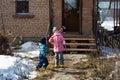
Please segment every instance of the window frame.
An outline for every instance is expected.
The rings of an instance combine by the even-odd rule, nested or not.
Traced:
[[[29,0],[15,0],[15,14],[12,16],[15,18],[34,18],[35,15],[29,13]],[[20,11],[18,14],[17,9],[17,1],[28,1],[28,11],[26,12],[21,13],[23,12],[20,13]]]
[[[21,14],[25,15],[29,14],[29,0],[16,0],[16,4],[14,5],[16,5],[16,9],[14,10],[16,10],[16,14],[20,14],[23,15]],[[18,7],[18,2],[22,1],[20,2],[24,1],[27,2],[27,10],[24,12],[20,11],[22,12],[19,12]],[[25,3],[25,5],[26,5],[26,4]]]

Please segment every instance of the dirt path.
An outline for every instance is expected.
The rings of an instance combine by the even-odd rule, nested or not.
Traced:
[[[46,71],[40,71],[39,74],[40,76],[36,79],[34,80],[112,80],[109,75],[110,75],[112,70],[114,70],[114,58],[112,61],[111,59],[99,60],[93,57],[90,57],[90,55],[84,54],[65,54],[64,57],[65,63],[64,68],[54,68],[54,56],[49,56],[49,63],[50,63]]]
[[[86,62],[87,60],[87,55],[79,54],[65,54],[64,56],[65,60],[65,64],[64,68],[54,68],[50,70],[53,72],[53,77],[49,80],[80,80],[80,74],[83,75],[81,74],[85,75],[85,71],[83,70],[84,71],[80,71],[80,63]],[[53,62],[50,63],[53,64]]]

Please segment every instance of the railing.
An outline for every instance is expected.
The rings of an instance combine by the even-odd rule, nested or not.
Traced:
[[[114,33],[110,34],[107,32],[109,31],[103,31],[105,32],[101,32],[99,35],[99,36],[98,38],[97,36],[98,46],[104,46],[112,48],[120,48],[120,34],[112,34]]]

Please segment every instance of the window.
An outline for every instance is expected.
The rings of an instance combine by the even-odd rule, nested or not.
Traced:
[[[100,2],[99,3],[99,7],[105,9],[109,8],[110,4],[110,1],[102,1]],[[120,2],[112,2],[111,5],[111,9],[114,9],[114,4],[115,6],[115,8],[119,8],[120,10],[120,5],[119,7]],[[118,3],[118,7],[117,5]]]
[[[16,13],[29,13],[29,1],[27,0],[16,0]]]

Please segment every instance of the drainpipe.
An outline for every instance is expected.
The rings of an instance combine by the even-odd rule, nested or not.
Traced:
[[[118,10],[119,14],[118,12],[119,16],[118,14],[119,18],[119,27],[120,25],[120,1],[118,2],[119,8],[118,7],[119,12]]]
[[[49,37],[52,35],[53,21],[53,11],[52,4],[52,0],[49,0],[49,32],[50,30]]]
[[[83,1],[81,0],[79,3],[79,8],[80,14],[79,12],[79,17],[80,23],[79,21],[80,25],[80,33],[82,36],[82,18],[83,14],[82,16],[83,8]]]
[[[4,9],[3,4],[3,0],[1,2],[1,23],[3,31],[4,36],[5,34],[5,30],[4,21],[4,17],[3,12],[4,14],[4,10],[3,7]]]

